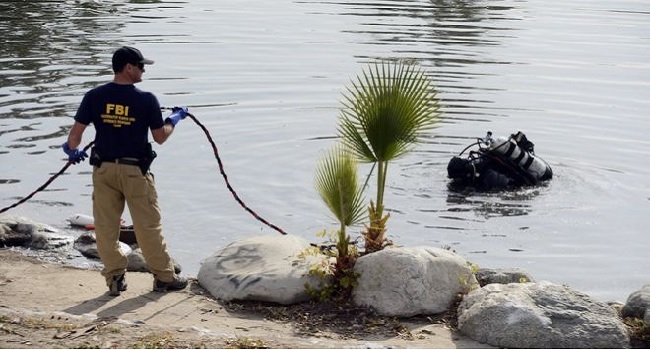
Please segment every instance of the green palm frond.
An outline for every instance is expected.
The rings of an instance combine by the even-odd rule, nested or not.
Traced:
[[[377,63],[352,81],[344,94],[338,131],[344,145],[352,151],[360,161],[377,164],[377,182],[376,205],[371,202],[369,210],[369,223],[366,234],[366,251],[373,251],[382,248],[386,221],[389,215],[384,216],[384,197],[389,161],[403,156],[422,140],[426,132],[435,127],[441,113],[436,91],[431,80],[424,72],[416,66],[402,63]]]
[[[401,157],[420,141],[424,133],[434,127],[440,114],[438,101],[435,89],[431,81],[422,70],[411,64],[376,64],[361,75],[347,89],[344,99],[340,119],[339,132],[344,142],[357,156],[361,161],[370,162],[387,161]]]
[[[350,152],[345,149],[342,145],[336,145],[320,162],[316,170],[316,174],[315,178],[316,188],[322,199],[341,225],[342,231],[347,226],[359,223],[364,213],[364,202],[363,189],[358,185],[357,166],[356,161]]]

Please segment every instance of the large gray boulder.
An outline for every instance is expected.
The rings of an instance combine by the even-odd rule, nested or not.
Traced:
[[[459,294],[466,293],[472,288],[477,288],[478,284],[470,267],[466,260],[460,256],[448,250],[437,248],[427,247],[401,248],[389,248],[360,257],[355,264],[354,272],[360,274],[357,285],[353,291],[354,302],[358,305],[372,307],[379,314],[389,316],[408,317],[421,314],[435,314],[448,311],[457,299]]]
[[[634,317],[642,319],[646,322],[650,322],[650,284],[643,286],[640,290],[631,293],[621,311],[623,317]]]
[[[215,297],[226,301],[239,300],[249,300],[278,303],[287,305],[302,302],[310,299],[304,284],[319,286],[319,280],[309,274],[310,266],[322,260],[325,256],[301,256],[310,247],[309,243],[302,238],[292,235],[262,235],[235,241],[206,259],[202,261],[197,278],[200,285],[208,291]]]
[[[622,348],[629,347],[629,338],[625,327],[612,307],[592,299],[585,294],[573,290],[568,287],[547,282],[533,283],[490,284],[468,294],[460,304],[458,310],[458,328],[464,334],[477,341],[498,347],[513,348]]]

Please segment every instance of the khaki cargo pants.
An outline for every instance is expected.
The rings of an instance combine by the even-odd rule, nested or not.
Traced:
[[[99,167],[93,167],[93,212],[98,253],[104,265],[102,273],[109,287],[113,276],[125,273],[127,268],[128,260],[119,249],[119,239],[122,213],[126,202],[132,218],[136,239],[148,266],[155,278],[164,282],[170,282],[174,280],[174,269],[162,234],[161,215],[157,200],[157,195],[153,175],[148,172],[145,177],[138,166],[105,162]]]

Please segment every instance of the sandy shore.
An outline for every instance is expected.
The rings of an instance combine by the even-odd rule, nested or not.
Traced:
[[[134,348],[138,347],[157,348],[485,348],[489,346],[468,339],[449,327],[448,322],[430,317],[399,319],[377,317],[361,318],[355,310],[342,319],[322,308],[288,307],[247,303],[228,303],[216,300],[210,296],[193,280],[189,288],[181,292],[163,293],[152,292],[152,276],[147,273],[127,272],[128,290],[117,297],[109,296],[99,272],[38,261],[7,249],[0,249],[0,348]]]

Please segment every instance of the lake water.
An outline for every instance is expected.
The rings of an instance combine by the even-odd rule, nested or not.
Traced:
[[[110,58],[113,50],[123,44],[134,45],[157,63],[147,68],[140,88],[156,93],[163,106],[186,105],[207,128],[216,142],[231,184],[245,203],[261,216],[290,233],[321,243],[315,232],[338,227],[313,188],[314,171],[319,157],[334,144],[342,93],[350,81],[376,60],[400,58],[417,62],[434,78],[444,111],[440,125],[411,154],[390,164],[385,204],[391,212],[388,237],[400,245],[447,246],[482,267],[521,267],[538,279],[563,283],[600,299],[624,301],[630,293],[650,282],[650,165],[650,60],[650,2],[643,0],[507,1],[466,0],[338,1],[238,0],[146,1],[67,1],[0,1],[0,30],[3,49],[0,59],[0,207],[6,207],[35,190],[66,163],[61,148],[84,91],[111,79]],[[170,250],[189,275],[197,275],[201,260],[236,239],[259,234],[279,234],[245,213],[228,192],[209,143],[200,129],[189,119],[181,123],[168,143],[156,147],[159,156],[153,166]],[[553,167],[555,177],[546,187],[496,194],[456,194],[447,189],[446,166],[449,159],[487,131],[506,136],[521,129],[536,144],[535,151]],[[91,170],[87,162],[75,166],[30,201],[6,213],[25,216],[71,232],[65,219],[75,213],[91,214]],[[92,141],[90,128],[82,144]],[[360,228],[350,230],[355,238]]]

